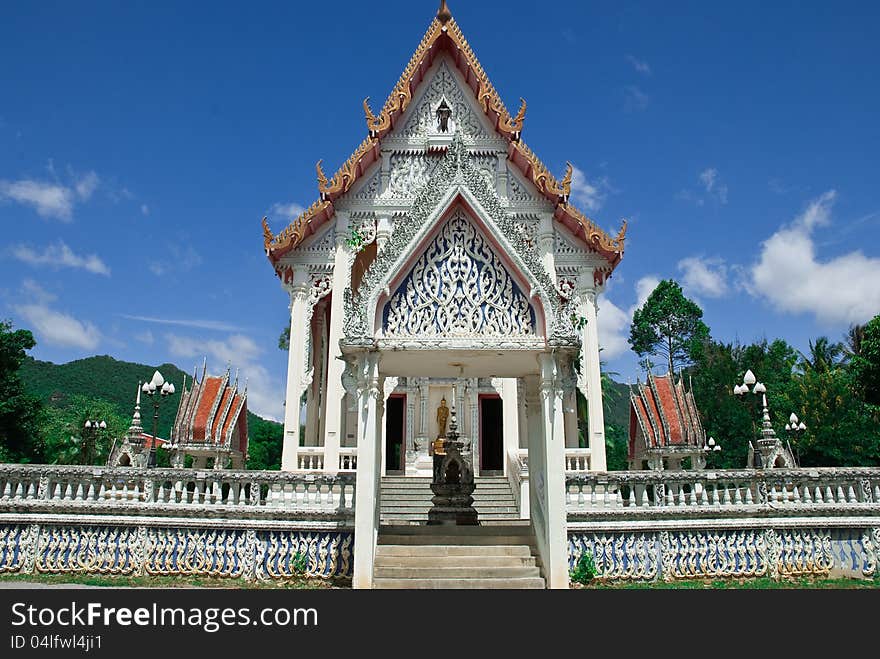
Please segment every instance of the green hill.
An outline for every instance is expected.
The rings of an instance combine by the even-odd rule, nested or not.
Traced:
[[[160,401],[157,435],[168,438],[178,409],[184,377],[189,384],[193,374],[186,374],[175,365],[166,363],[155,366],[121,361],[105,355],[58,364],[27,358],[20,371],[21,378],[27,390],[49,406],[64,408],[72,396],[77,394],[94,399],[101,399],[111,403],[119,415],[129,420],[133,412],[138,382],[148,381],[158,369],[167,381],[175,385],[176,393]],[[251,459],[248,466],[252,468],[278,468],[280,460],[282,425],[271,421],[265,420],[249,411],[248,420]],[[154,402],[147,396],[142,395],[141,412],[145,432],[152,433],[154,410]]]

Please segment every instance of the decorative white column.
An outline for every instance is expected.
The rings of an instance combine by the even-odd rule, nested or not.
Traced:
[[[322,307],[320,305],[315,308],[320,312],[315,316],[314,332],[311,336],[311,363],[309,368],[313,370],[314,375],[307,391],[305,442],[306,446],[317,446],[321,443],[318,435],[321,395],[323,367],[324,335],[323,329],[324,319],[320,311]],[[312,323],[310,322],[308,331],[312,331]]]
[[[345,390],[342,379],[346,364],[341,358],[339,343],[343,335],[343,293],[350,280],[350,270],[349,251],[346,239],[348,228],[348,219],[345,213],[339,213],[336,228],[336,240],[330,309],[330,323],[327,356],[327,375],[324,416],[325,433],[324,438],[325,472],[336,473],[339,468],[339,448],[342,442],[344,429],[343,416],[345,412],[344,398]]]
[[[564,424],[562,404],[562,375],[564,371],[557,355],[544,353],[538,356],[540,367],[541,425],[542,463],[540,471],[532,469],[532,463],[530,459],[530,479],[544,515],[542,526],[535,525],[536,535],[540,532],[539,544],[542,540],[544,548],[542,555],[549,587],[560,589],[568,588],[567,514],[565,500]]]
[[[357,355],[356,362],[358,382],[358,414],[357,443],[358,455],[356,475],[354,563],[353,588],[368,589],[372,587],[373,568],[379,524],[379,485],[380,449],[379,436],[380,410],[382,395],[378,369],[379,352],[368,352]]]
[[[473,472],[475,476],[480,476],[481,448],[480,443],[481,439],[480,435],[479,418],[479,378],[470,378],[467,383],[466,390],[466,397],[469,409],[468,429],[471,445],[471,459]],[[463,408],[460,418],[466,419]]]
[[[596,291],[591,282],[587,283],[587,273],[582,273],[578,282],[579,286],[580,313],[586,322],[583,328],[580,360],[581,372],[578,379],[578,385],[588,402],[588,441],[591,452],[591,471],[606,471],[605,435],[597,321]]]
[[[310,373],[307,362],[307,346],[311,307],[309,303],[310,283],[304,267],[295,270],[293,283],[286,287],[290,296],[291,328],[288,355],[288,367],[285,402],[285,417],[281,467],[281,471],[292,471],[298,469],[298,454],[300,426],[301,396],[310,383]]]

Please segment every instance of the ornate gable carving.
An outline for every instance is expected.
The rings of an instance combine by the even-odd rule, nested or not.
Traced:
[[[411,114],[399,131],[394,131],[393,135],[410,138],[426,136],[429,130],[436,122],[435,111],[442,98],[446,100],[452,110],[452,119],[456,127],[465,135],[471,137],[489,137],[480,119],[482,115],[470,90],[465,91],[461,86],[457,76],[444,56],[437,66],[430,80],[422,85],[425,90],[416,106],[410,110]]]
[[[471,336],[516,338],[535,335],[535,313],[525,296],[508,272],[488,241],[470,221],[461,208],[444,225],[385,306],[383,317],[384,338],[427,337],[455,338]]]

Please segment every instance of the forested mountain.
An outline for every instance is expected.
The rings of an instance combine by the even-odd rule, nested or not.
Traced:
[[[21,378],[28,392],[37,397],[49,407],[64,408],[77,396],[97,401],[107,401],[122,418],[130,420],[133,411],[138,383],[149,380],[158,369],[167,381],[175,385],[176,393],[160,401],[157,435],[167,439],[177,412],[184,381],[190,386],[193,373],[186,374],[174,364],[166,363],[156,366],[120,361],[106,355],[86,358],[62,364],[58,364],[26,358],[20,370]],[[248,422],[251,458],[248,464],[249,468],[278,468],[280,464],[282,425],[266,420],[248,411]],[[146,432],[153,433],[154,401],[142,394],[141,407],[142,424]]]

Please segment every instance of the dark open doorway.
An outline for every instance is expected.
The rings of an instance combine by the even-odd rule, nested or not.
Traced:
[[[392,394],[387,401],[385,413],[386,451],[386,473],[403,472],[405,455],[404,449],[405,443],[405,418],[406,394]]]
[[[504,452],[503,447],[503,410],[501,397],[493,395],[481,395],[479,399],[480,405],[480,467],[481,473],[494,472],[503,473]]]

